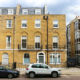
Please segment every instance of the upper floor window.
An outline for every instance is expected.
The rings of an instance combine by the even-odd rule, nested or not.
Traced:
[[[0,8],[0,16],[2,14],[2,10]]]
[[[26,43],[27,45],[27,37],[26,36],[22,36],[21,41],[21,47],[22,49],[26,49],[27,48]]]
[[[60,64],[61,62],[61,57],[60,53],[53,53],[51,54],[50,55],[50,64]]]
[[[6,48],[11,48],[11,36],[7,36],[6,39]]]
[[[56,48],[58,48],[58,38],[59,37],[55,36],[53,38],[53,49]]]
[[[25,28],[27,27],[27,20],[22,20],[22,26],[20,27]]]
[[[40,36],[36,36],[35,39],[35,47],[36,49],[40,49]]]
[[[8,14],[12,15],[13,13],[13,9],[8,9]]]
[[[35,14],[41,14],[41,9],[35,9]]]
[[[58,20],[53,20],[53,28],[58,28],[59,27],[58,24]]]
[[[12,26],[12,20],[7,20],[7,28],[11,28]]]
[[[40,19],[36,19],[38,20],[35,20],[35,26],[36,28],[40,28],[41,24],[41,20]]]
[[[22,12],[23,15],[27,15],[28,13],[28,9],[23,9]]]

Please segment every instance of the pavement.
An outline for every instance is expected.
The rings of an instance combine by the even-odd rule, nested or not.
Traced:
[[[61,71],[62,75],[80,75],[80,68],[61,68]],[[21,75],[25,74],[26,70],[24,69],[19,69]]]
[[[80,75],[80,68],[62,68],[61,71],[62,71],[62,75]]]

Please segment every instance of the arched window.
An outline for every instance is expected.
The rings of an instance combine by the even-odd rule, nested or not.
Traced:
[[[30,63],[30,57],[28,53],[25,53],[24,56],[24,62],[22,63],[26,64]]]
[[[2,64],[7,65],[9,60],[8,54],[6,53],[5,52],[2,56]]]

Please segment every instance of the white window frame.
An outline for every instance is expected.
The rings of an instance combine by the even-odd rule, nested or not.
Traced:
[[[6,28],[12,28],[12,20],[10,20],[11,22],[11,27],[8,26],[9,24],[8,20],[9,21],[8,19],[6,22],[6,25],[7,23]]]
[[[22,49],[26,50],[27,48],[27,37],[26,36],[22,36],[21,39],[21,49]],[[22,39],[26,39],[26,48],[22,48]],[[24,37],[26,38],[23,38]]]
[[[30,62],[28,63],[24,63],[24,56],[25,54],[29,54],[29,62],[30,60],[30,54],[28,53],[24,53],[23,58],[23,65],[30,64]]]
[[[40,19],[36,19],[35,22],[35,28],[41,28],[41,20]],[[39,24],[40,22],[40,27],[37,27],[36,24]]]
[[[6,38],[6,47],[7,49],[11,49],[11,36],[9,36],[10,38],[10,47],[7,46],[8,40],[8,35]]]
[[[29,9],[23,9],[22,11],[22,15],[28,15],[28,10]],[[26,12],[27,14],[23,14]]]
[[[53,20],[53,28],[59,28],[59,20]],[[54,21],[58,21],[58,25],[57,23],[58,27],[55,27],[54,25]]]
[[[27,28],[27,20],[22,20],[21,22],[21,28]],[[26,23],[26,27],[23,27],[22,24],[25,23]]]
[[[53,62],[53,56],[57,56],[57,63],[54,62],[54,63],[49,63],[52,64],[61,64],[61,54],[59,53],[51,53],[50,55],[52,58],[52,62]],[[60,54],[60,63],[58,63],[58,59],[59,61],[58,57]],[[49,61],[50,62],[50,58]]]
[[[41,9],[35,9],[35,14],[40,15],[41,13]]]
[[[8,15],[13,15],[14,12],[13,9],[8,9]]]
[[[41,47],[41,36],[35,36],[35,43],[38,43],[36,41],[36,37],[40,37],[40,41],[38,41],[40,44]],[[40,49],[41,48],[34,48],[36,49]],[[35,45],[33,46],[35,47]]]
[[[59,49],[57,48],[53,48],[53,41],[54,37],[57,37],[58,41],[57,44],[58,42],[58,48],[59,46],[59,37],[57,36],[53,36],[52,39],[52,49]]]

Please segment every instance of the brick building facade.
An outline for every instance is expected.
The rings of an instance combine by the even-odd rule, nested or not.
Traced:
[[[48,64],[53,67],[53,66],[57,65],[57,67],[62,67],[66,66],[67,53],[66,44],[66,20],[65,15],[60,15],[48,14],[47,7],[48,6],[42,7],[44,8],[40,8],[34,7],[36,8],[22,8],[19,4],[17,7],[11,8],[0,8],[0,60],[1,64],[5,65],[16,62],[18,68],[18,64],[22,64],[22,66],[27,65],[30,63],[44,63]]]

